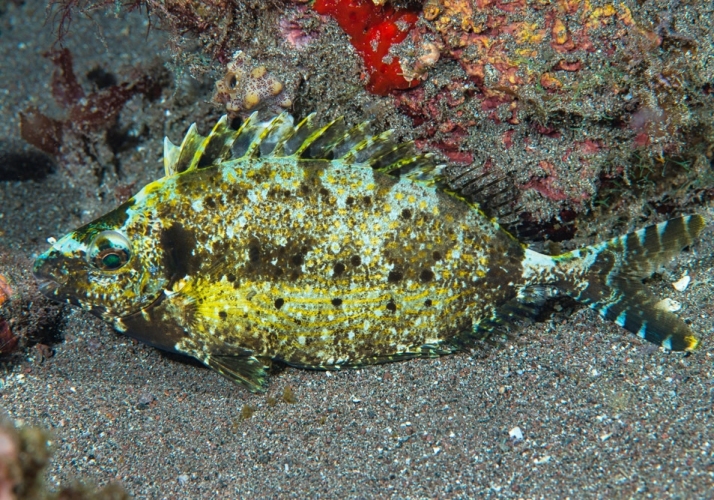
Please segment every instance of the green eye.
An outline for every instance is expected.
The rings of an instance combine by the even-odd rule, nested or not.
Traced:
[[[114,231],[105,231],[98,234],[89,246],[87,257],[89,262],[98,269],[104,271],[113,271],[121,268],[130,260],[131,254],[131,245],[127,238],[121,233]]]

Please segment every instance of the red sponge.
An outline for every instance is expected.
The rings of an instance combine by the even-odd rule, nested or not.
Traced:
[[[398,59],[388,54],[390,47],[403,41],[418,18],[417,13],[406,10],[397,10],[391,7],[375,6],[372,0],[316,0],[312,6],[316,12],[333,17],[344,31],[350,36],[351,42],[363,59],[370,76],[367,88],[370,92],[380,95],[386,95],[394,89],[406,89],[419,84],[418,79],[410,82],[403,77]]]

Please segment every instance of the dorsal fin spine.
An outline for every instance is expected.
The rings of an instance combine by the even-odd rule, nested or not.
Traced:
[[[354,163],[356,159],[355,147],[361,142],[356,140],[364,135],[370,123],[366,121],[356,125],[347,131],[340,140],[332,149],[336,152],[335,156],[339,158],[343,163],[350,164]],[[343,148],[347,149],[343,152],[339,151]]]
[[[164,155],[163,159],[165,174],[166,177],[173,176],[176,172],[176,164],[177,164],[180,152],[180,148],[172,143],[168,137],[164,137]]]
[[[256,133],[260,128],[260,124],[258,121],[258,113],[254,111],[243,123],[235,134],[232,146],[234,158],[249,158],[254,157],[256,151],[259,147],[259,141],[257,140]],[[243,146],[240,141],[247,141],[244,151],[240,151],[239,147]]]
[[[289,136],[294,132],[292,116],[285,111],[269,122],[266,128],[265,134],[260,139],[260,153],[261,157],[277,157],[276,152],[277,147]]]
[[[192,170],[198,168],[199,163],[204,155],[205,155],[210,144],[215,140],[219,140],[224,133],[227,127],[227,116],[223,115],[212,129],[208,136],[204,138],[196,149],[196,150],[190,164],[186,170]],[[215,158],[209,158],[212,162]]]
[[[372,161],[381,157],[383,152],[382,147],[386,148],[390,143],[390,139],[393,133],[391,129],[376,135],[367,137],[358,143],[347,152],[341,159],[346,163],[358,162],[367,163],[372,166]],[[365,151],[372,147],[377,148],[364,158]],[[365,128],[369,125],[366,122],[362,124]],[[360,156],[364,157],[360,162]]]
[[[313,124],[316,114],[312,113],[306,117],[294,128],[293,132],[284,142],[281,154],[286,157],[294,155],[296,150],[301,146],[304,141],[310,134],[310,130],[313,129]]]
[[[203,142],[204,137],[198,134],[196,125],[194,122],[189,128],[181,144],[177,160],[175,164],[175,171],[178,173],[188,170],[190,166],[197,148]]]
[[[298,149],[294,152],[293,156],[299,157],[304,152],[321,136],[340,119],[339,118],[330,122],[326,125],[318,129],[310,134],[303,142]]]

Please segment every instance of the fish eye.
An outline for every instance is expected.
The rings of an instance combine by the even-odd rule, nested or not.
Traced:
[[[96,268],[102,271],[114,271],[119,269],[125,265],[130,259],[131,255],[131,245],[128,239],[122,234],[116,231],[104,231],[96,235],[89,246],[87,256],[88,262]]]

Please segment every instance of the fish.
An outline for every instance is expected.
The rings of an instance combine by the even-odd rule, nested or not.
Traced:
[[[224,115],[204,138],[192,124],[179,147],[164,139],[164,174],[112,211],[62,237],[36,259],[33,270],[41,292],[51,299],[76,305],[112,324],[116,330],[156,348],[188,355],[254,393],[267,390],[269,366],[275,361],[298,368],[330,370],[450,354],[470,348],[539,306],[550,291],[570,297],[649,342],[674,351],[695,351],[700,341],[684,321],[664,307],[641,281],[697,239],[707,222],[701,215],[686,215],[593,245],[556,255],[538,253],[512,235],[476,203],[449,187],[443,168],[431,155],[417,152],[413,143],[395,141],[390,130],[372,136],[367,122],[350,127],[342,117],[321,126],[314,113],[297,122],[289,113],[262,121],[253,114],[235,131]]]

